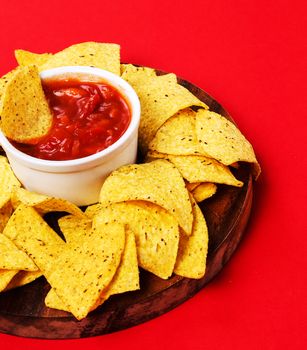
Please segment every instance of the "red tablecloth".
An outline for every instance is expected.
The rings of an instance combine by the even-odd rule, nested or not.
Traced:
[[[206,90],[225,106],[254,147],[263,168],[262,176],[256,186],[254,207],[246,235],[235,255],[219,276],[197,295],[174,310],[149,322],[121,332],[89,339],[62,341],[45,341],[21,338],[0,334],[1,349],[52,349],[56,348],[75,349],[234,349],[303,349],[307,347],[306,326],[307,313],[306,296],[306,200],[306,100],[307,8],[304,1],[243,1],[160,0],[152,1],[92,1],[37,1],[5,0],[0,3],[0,75],[16,65],[12,52],[17,47],[39,52],[55,52],[73,43],[84,41],[116,42],[122,45],[122,60],[173,72]]]

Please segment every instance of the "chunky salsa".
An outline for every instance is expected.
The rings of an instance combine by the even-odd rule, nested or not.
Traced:
[[[23,152],[37,158],[49,160],[70,160],[85,157],[96,153],[105,149],[117,141],[127,129],[129,125],[131,117],[131,112],[129,107],[123,96],[113,87],[103,82],[85,82],[74,79],[64,79],[60,80],[46,80],[42,82],[44,91],[53,115],[53,124],[51,129],[48,134],[33,144],[24,144],[13,142],[14,146]]]

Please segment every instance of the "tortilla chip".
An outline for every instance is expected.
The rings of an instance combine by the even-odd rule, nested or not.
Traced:
[[[2,107],[0,112],[1,116],[1,128],[4,134],[9,138],[18,142],[25,143],[35,143],[37,139],[47,134],[51,127],[53,118],[43,91],[39,74],[36,66],[27,66],[23,67],[19,67],[7,84],[2,99]]]
[[[120,66],[121,72],[121,76],[123,76],[123,80],[127,74],[129,77],[129,79],[133,79],[134,75],[136,75],[135,81],[141,80],[143,76],[145,80],[149,78],[150,77],[156,77],[156,73],[154,69],[146,67],[138,67],[131,64],[121,64]]]
[[[90,234],[92,227],[92,222],[90,219],[86,218],[81,218],[77,216],[72,215],[68,215],[59,219],[58,222],[60,228],[64,236],[67,243],[77,241]]]
[[[97,301],[100,297],[101,293],[107,288],[115,274],[120,262],[125,242],[125,231],[123,225],[113,224],[101,227],[95,227],[96,232],[92,231],[93,235],[80,243],[75,241],[67,244],[57,260],[52,271],[48,270],[44,271],[43,263],[40,267],[54,291],[64,304],[67,309],[79,320],[85,317],[93,308],[98,306]]]
[[[94,204],[87,207],[85,211],[85,215],[90,219],[94,219],[92,218],[97,214],[98,214],[99,211],[103,206],[99,203],[95,204]]]
[[[16,246],[9,238],[2,234],[0,234],[0,269],[11,270],[37,271],[38,269],[37,267],[29,257],[23,251],[19,250]]]
[[[40,71],[63,66],[90,66],[103,69],[111,72],[115,74],[120,75],[120,46],[116,44],[107,43],[87,42],[75,44],[55,54],[45,63],[39,67]]]
[[[31,207],[21,204],[14,212],[7,224],[3,232],[4,235],[11,239],[16,246],[27,254],[35,263],[39,268],[39,264],[46,262],[45,267],[46,269],[46,263],[50,268],[53,266],[53,262],[64,247],[65,243],[49,226],[37,212]],[[35,260],[32,256],[31,250],[39,251],[39,254]]]
[[[10,282],[18,272],[18,270],[0,270],[0,292],[1,292],[6,289]]]
[[[32,282],[38,278],[42,276],[42,275],[41,271],[27,272],[29,271],[19,271],[12,279],[7,286],[6,285],[5,291],[15,288],[23,286]]]
[[[192,192],[192,194],[196,202],[202,202],[202,201],[211,197],[216,193],[217,187],[215,184],[206,182],[208,183],[203,183],[196,187]]]
[[[101,293],[108,285],[112,279],[120,262],[122,252],[124,248],[125,238],[125,233],[123,225],[115,224],[97,226],[92,230],[91,234],[80,242],[72,242],[67,244],[61,240],[59,236],[50,228],[33,208],[20,205],[15,211],[4,231],[5,234],[11,237],[16,245],[30,256],[42,272],[58,296],[64,304],[74,315],[78,319],[83,319],[94,306]]]
[[[183,276],[185,277],[198,279],[203,277],[205,273],[206,267],[206,262],[208,247],[208,231],[205,219],[200,209],[196,203],[193,203],[193,211],[194,219],[193,230],[192,235],[188,237],[182,234],[180,237],[179,247],[177,259],[174,271],[177,275]]]
[[[15,176],[8,162],[6,157],[2,156],[0,156],[0,170],[1,174],[0,179],[0,208],[2,208],[7,204],[15,190],[18,189],[21,185],[20,183]]]
[[[179,232],[178,225],[175,218],[162,208],[149,202],[139,201],[128,201],[130,202],[117,203],[101,209],[99,213],[93,218],[93,224],[112,222],[120,222],[127,225],[131,231],[135,234],[138,258],[139,266],[148,271],[164,279],[169,278],[172,274],[177,254],[179,238]]]
[[[107,299],[109,296],[126,292],[131,291],[137,290],[140,288],[139,279],[139,272],[138,265],[137,252],[134,232],[128,229],[126,231],[126,240],[124,253],[123,253],[120,265],[109,287],[104,294],[104,298]]]
[[[14,69],[6,74],[0,78],[0,112],[2,108],[2,102],[3,96],[6,86],[13,76],[14,76],[16,69]]]
[[[192,93],[182,86],[177,83],[175,74],[170,74],[159,76],[146,75],[143,70],[126,70],[122,73],[122,78],[128,81],[136,91],[140,100],[141,106],[141,114],[139,139],[141,150],[144,154],[146,153],[150,142],[152,141],[160,127],[171,117],[179,111],[191,106],[200,106],[205,108],[209,108],[204,103],[195,97]]]
[[[136,247],[134,236],[133,232],[126,230],[126,239],[125,248],[122,257],[120,265],[115,275],[108,288],[101,294],[96,303],[94,307],[95,308],[99,306],[112,295],[122,293],[139,289],[139,274]],[[45,301],[46,306],[52,308],[65,311],[69,311],[54,291],[52,288],[47,295]]]
[[[251,163],[254,165],[254,175],[257,179],[261,171],[252,146],[236,126],[224,117],[214,112],[203,110],[198,110],[196,117],[196,130],[199,141],[203,151],[211,157],[214,158],[224,165],[230,165],[239,161]]]
[[[131,165],[124,166],[113,172],[105,181],[102,187],[100,195],[100,202],[106,205],[112,203],[136,200],[142,200],[157,204],[173,215],[188,236],[191,233],[193,218],[191,205],[188,193],[183,180],[178,170],[169,162],[165,160],[158,160],[147,164]]]
[[[203,150],[199,144],[196,134],[195,124],[196,112],[188,108],[180,111],[166,121],[157,132],[155,136],[149,145],[149,150],[172,155],[189,155],[202,154]]]
[[[39,54],[24,50],[18,49],[19,50],[15,50],[15,57],[17,61],[20,66],[26,66],[33,65],[40,66],[47,62],[52,56],[52,54],[48,53]]]
[[[229,168],[213,159],[202,156],[174,156],[170,155],[160,154],[156,152],[148,152],[148,156],[153,159],[154,158],[160,158],[167,159],[174,164],[181,174],[183,178],[192,183],[199,182],[210,182],[231,185],[231,186],[242,187],[244,183],[236,179],[229,169]]]
[[[85,217],[85,215],[79,207],[72,203],[64,199],[52,197],[28,191],[20,187],[14,194],[12,198],[12,202],[15,208],[21,203],[25,205],[30,207],[34,207],[39,213],[44,214],[49,212],[58,211],[62,211],[67,212],[74,215],[78,217]]]

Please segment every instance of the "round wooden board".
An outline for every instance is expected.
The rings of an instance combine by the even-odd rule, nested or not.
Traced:
[[[206,273],[203,279],[196,280],[174,276],[165,281],[145,271],[140,271],[141,290],[113,296],[100,307],[91,313],[81,321],[77,321],[68,313],[47,308],[44,304],[44,299],[50,288],[46,280],[42,277],[28,285],[0,294],[0,332],[19,336],[52,339],[82,338],[106,334],[137,325],[160,315],[174,308],[190,298],[202,288],[220,271],[230,258],[240,241],[244,232],[251,210],[253,191],[253,183],[250,168],[244,165],[235,171],[235,175],[245,183],[241,189],[228,186],[219,186],[216,195],[200,204],[208,225],[209,235],[209,247]],[[205,103],[214,111],[232,120],[226,110],[216,101],[206,93],[192,84],[182,79],[178,79],[179,83],[184,86]]]

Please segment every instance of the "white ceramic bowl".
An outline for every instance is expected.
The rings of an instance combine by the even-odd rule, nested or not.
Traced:
[[[39,193],[66,199],[80,206],[92,204],[98,201],[99,193],[102,185],[106,177],[114,170],[123,165],[134,163],[136,162],[137,148],[138,128],[140,119],[140,102],[133,88],[125,81],[115,74],[97,68],[76,66],[56,68],[44,71],[40,75],[42,80],[65,75],[80,78],[85,81],[105,82],[114,87],[124,96],[130,107],[131,113],[131,121],[125,133],[113,144],[104,150],[92,155],[82,158],[64,161],[56,161],[44,160],[32,157],[16,149],[0,131],[0,143],[6,153],[14,173],[26,189]]]

